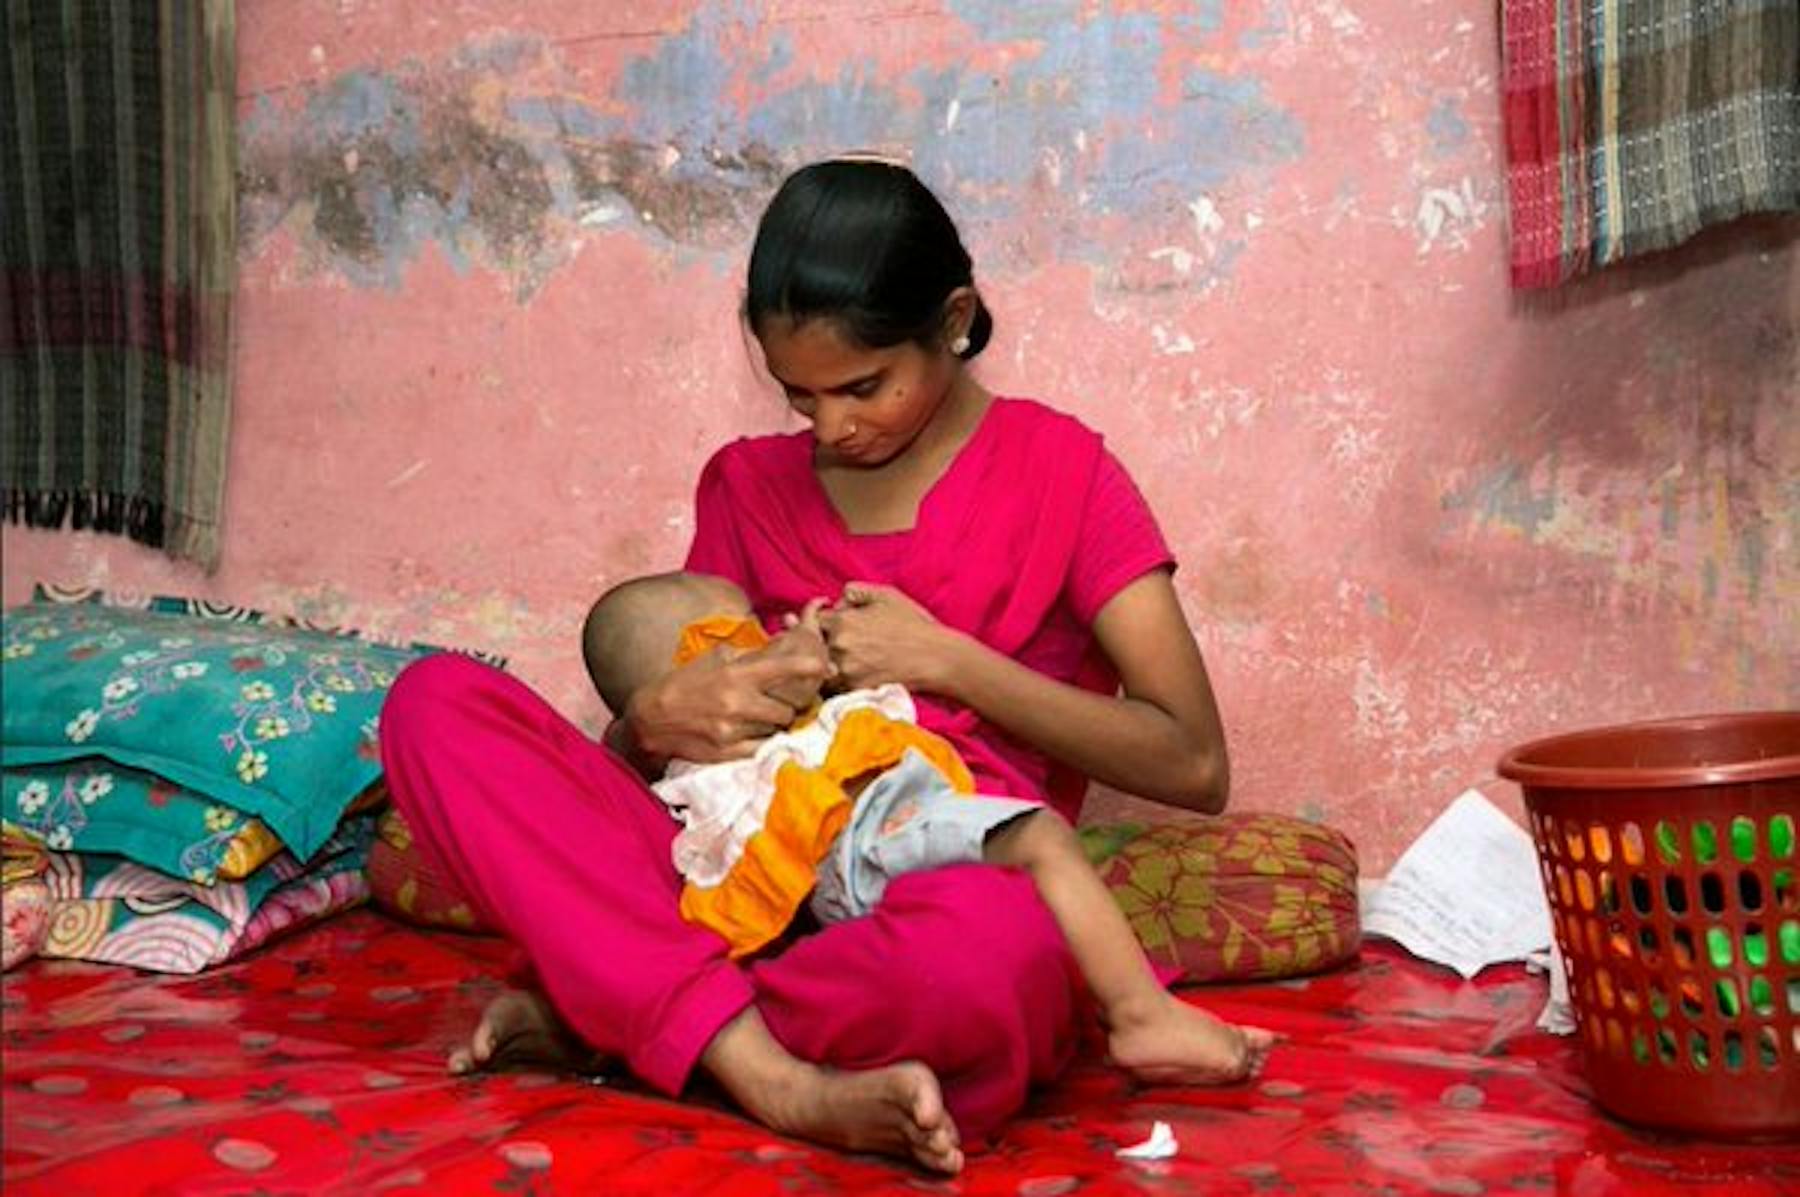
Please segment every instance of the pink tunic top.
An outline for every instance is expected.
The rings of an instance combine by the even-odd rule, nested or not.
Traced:
[[[1150,571],[1175,565],[1166,543],[1142,495],[1096,434],[1076,420],[1033,401],[996,398],[978,428],[920,503],[915,526],[907,532],[862,536],[849,532],[812,469],[813,440],[809,432],[741,439],[717,451],[699,479],[695,531],[686,568],[727,577],[742,587],[768,626],[815,596],[837,597],[850,580],[898,587],[944,622],[1051,678],[1110,695],[1119,680],[1095,642],[1091,626],[1097,614],[1123,587]],[[1087,781],[958,704],[929,694],[915,694],[922,725],[948,739],[964,757],[981,792],[1044,800],[1072,819],[1079,811]]]

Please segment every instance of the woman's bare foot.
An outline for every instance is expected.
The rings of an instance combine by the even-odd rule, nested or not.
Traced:
[[[896,1156],[940,1172],[957,1173],[964,1163],[958,1136],[935,1075],[922,1063],[904,1062],[865,1071],[838,1071],[803,1063],[778,1046],[754,1011],[748,1011],[719,1032],[704,1059],[708,1068],[753,1118],[775,1131],[829,1146]],[[565,1027],[541,993],[513,989],[490,1001],[468,1043],[451,1052],[448,1069],[455,1075],[528,1063],[565,1068],[591,1065],[597,1057]]]
[[[539,1065],[557,1068],[576,1068],[592,1066],[596,1055],[563,1024],[543,994],[524,990],[509,990],[489,1002],[468,1042],[451,1051],[448,1061],[449,1072],[457,1075],[521,1065]]]
[[[861,1071],[842,1071],[813,1065],[795,1057],[773,1038],[757,1010],[750,1006],[723,1026],[704,1051],[699,1062],[753,1118],[777,1132],[832,1147],[880,1153],[912,1161],[933,1171],[955,1174],[964,1164],[959,1136],[934,1073],[921,1062],[907,1061]]]
[[[955,1174],[964,1165],[958,1133],[944,1105],[939,1083],[929,1068],[919,1062],[904,1062],[864,1071],[841,1071],[800,1064],[787,1079],[757,1094],[740,1098],[748,1113],[775,1131],[829,1146],[906,1158],[936,1172]]]
[[[1276,1037],[1265,1029],[1232,1025],[1163,991],[1140,1004],[1109,1012],[1109,1052],[1114,1062],[1140,1079],[1152,1083],[1207,1085],[1230,1084],[1251,1078],[1260,1071]]]

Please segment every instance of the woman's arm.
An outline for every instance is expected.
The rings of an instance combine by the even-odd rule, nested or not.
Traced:
[[[938,622],[904,595],[889,588],[855,585],[846,589],[847,608],[826,615],[825,623],[841,675],[854,686],[892,680],[963,703],[1022,741],[1105,784],[1170,805],[1210,813],[1224,810],[1229,792],[1229,764],[1221,722],[1204,663],[1166,570],[1155,570],[1126,585],[1101,608],[1093,624],[1096,637],[1121,678],[1123,694],[1110,697],[1051,679]]]

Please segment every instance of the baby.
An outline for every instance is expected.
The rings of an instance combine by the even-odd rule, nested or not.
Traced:
[[[1274,1040],[1268,1031],[1231,1025],[1173,996],[1159,984],[1132,930],[1060,814],[1036,802],[974,794],[971,774],[948,742],[917,726],[913,703],[903,687],[891,685],[836,694],[763,743],[751,758],[712,765],[673,762],[655,791],[685,825],[672,850],[683,880],[682,916],[720,932],[735,957],[757,950],[782,934],[804,900],[824,924],[867,914],[895,876],[948,864],[980,862],[1027,872],[1060,928],[1099,1006],[1114,1062],[1149,1080],[1225,1084],[1257,1072]],[[610,710],[619,715],[638,688],[706,653],[823,653],[815,602],[772,640],[764,634],[741,590],[722,578],[676,573],[636,579],[613,588],[595,605],[584,631],[584,656],[593,681]],[[817,694],[781,695],[795,707],[805,707]]]

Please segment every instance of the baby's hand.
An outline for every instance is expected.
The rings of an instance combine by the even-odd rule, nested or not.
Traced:
[[[831,671],[830,658],[820,624],[819,613],[824,605],[824,599],[816,599],[808,602],[800,613],[785,616],[783,631],[772,638],[768,646],[760,653],[778,656],[795,656],[814,659],[824,664],[827,675]],[[817,699],[828,678],[815,679],[800,677],[784,683],[768,693],[791,706],[798,712],[810,707]]]
[[[809,631],[823,640],[823,632],[821,614],[829,605],[825,598],[820,597],[808,601],[799,613],[789,613],[783,617],[783,627],[789,631]]]

